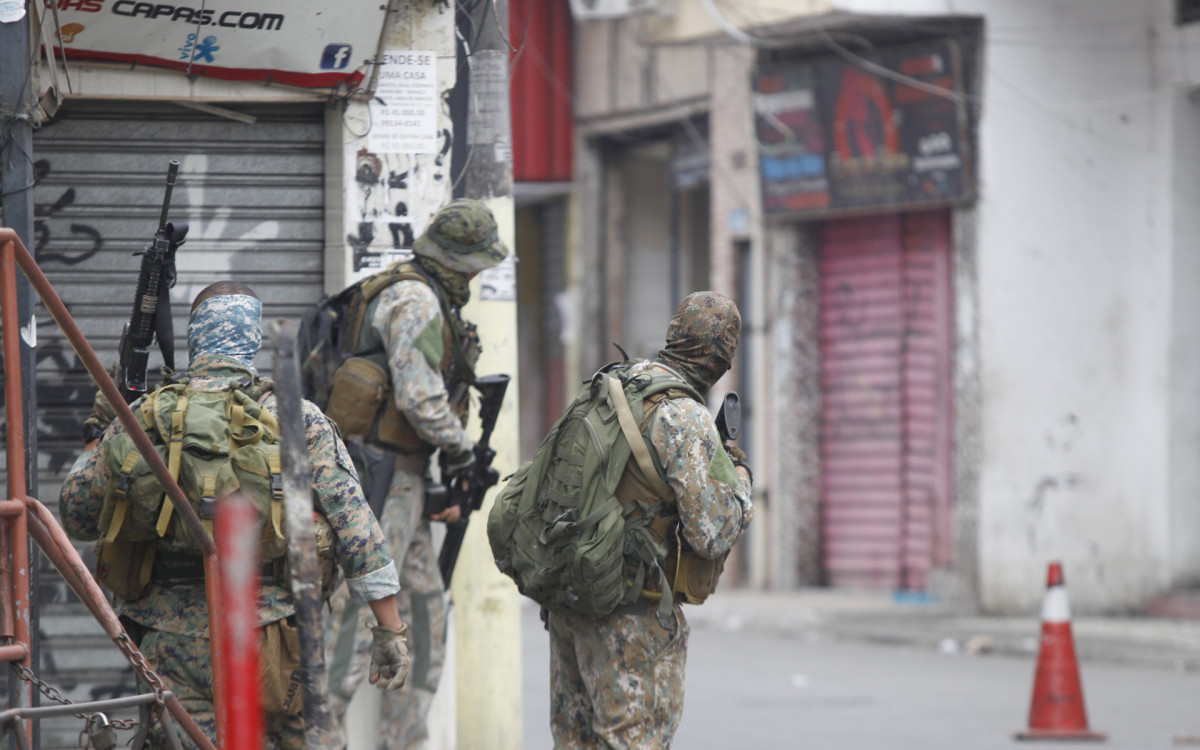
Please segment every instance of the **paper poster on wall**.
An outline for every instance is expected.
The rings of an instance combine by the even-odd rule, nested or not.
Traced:
[[[386,50],[383,54],[374,98],[370,104],[371,121],[368,136],[369,149],[375,153],[431,154],[439,151],[438,117],[440,102],[437,72],[437,55],[431,51]]]

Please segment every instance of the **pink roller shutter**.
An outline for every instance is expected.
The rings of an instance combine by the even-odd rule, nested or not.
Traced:
[[[947,213],[867,217],[829,222],[823,226],[821,244],[819,338],[821,358],[821,508],[823,556],[827,578],[832,585],[880,588],[924,588],[931,566],[948,561],[949,491],[949,254]]]

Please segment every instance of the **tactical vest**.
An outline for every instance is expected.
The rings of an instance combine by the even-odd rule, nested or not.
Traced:
[[[450,308],[442,290],[418,269],[414,263],[399,263],[363,281],[359,292],[348,308],[344,340],[351,342],[354,354],[341,365],[333,376],[325,414],[337,424],[345,438],[362,438],[405,454],[431,453],[437,448],[421,438],[405,416],[396,407],[386,349],[370,322],[378,308],[380,292],[398,281],[418,281],[429,287],[438,299],[441,308],[443,355],[438,367],[449,392],[451,409],[465,422],[468,407],[468,386],[475,379],[464,346],[453,331]]]

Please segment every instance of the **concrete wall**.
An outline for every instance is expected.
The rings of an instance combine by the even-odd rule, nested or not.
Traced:
[[[1073,604],[1081,611],[1133,608],[1172,584],[1171,447],[1186,437],[1172,434],[1173,396],[1195,403],[1195,389],[1171,388],[1173,217],[1171,194],[1172,104],[1159,90],[1172,84],[1159,68],[1154,46],[1169,29],[1168,4],[1084,0],[1043,4],[992,2],[956,4],[960,13],[982,12],[987,24],[978,220],[978,255],[983,441],[979,535],[981,599],[985,609],[1008,612],[1035,609],[1042,599],[1046,562],[1063,560]],[[1181,469],[1175,491],[1192,493],[1196,478]],[[1194,545],[1195,532],[1176,532]]]

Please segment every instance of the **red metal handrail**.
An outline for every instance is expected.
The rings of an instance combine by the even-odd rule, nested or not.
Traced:
[[[13,640],[26,648],[20,664],[29,668],[29,559],[24,539],[31,535],[137,671],[139,659],[145,665],[145,659],[127,637],[111,605],[53,515],[37,500],[27,496],[22,386],[19,366],[20,350],[16,269],[20,268],[112,406],[194,539],[200,540],[204,558],[212,655],[214,692],[218,697],[224,689],[219,623],[223,615],[220,596],[216,546],[160,456],[63,303],[14,230],[0,227],[0,316],[2,320],[6,389],[9,491],[10,500],[0,502],[0,523],[11,532],[12,581],[0,581],[5,590],[12,592],[12,611],[16,613]],[[205,750],[216,749],[173,695],[166,696],[166,707],[190,738]],[[224,747],[223,713],[217,700],[218,746]],[[11,514],[8,503],[22,501],[27,511]]]

